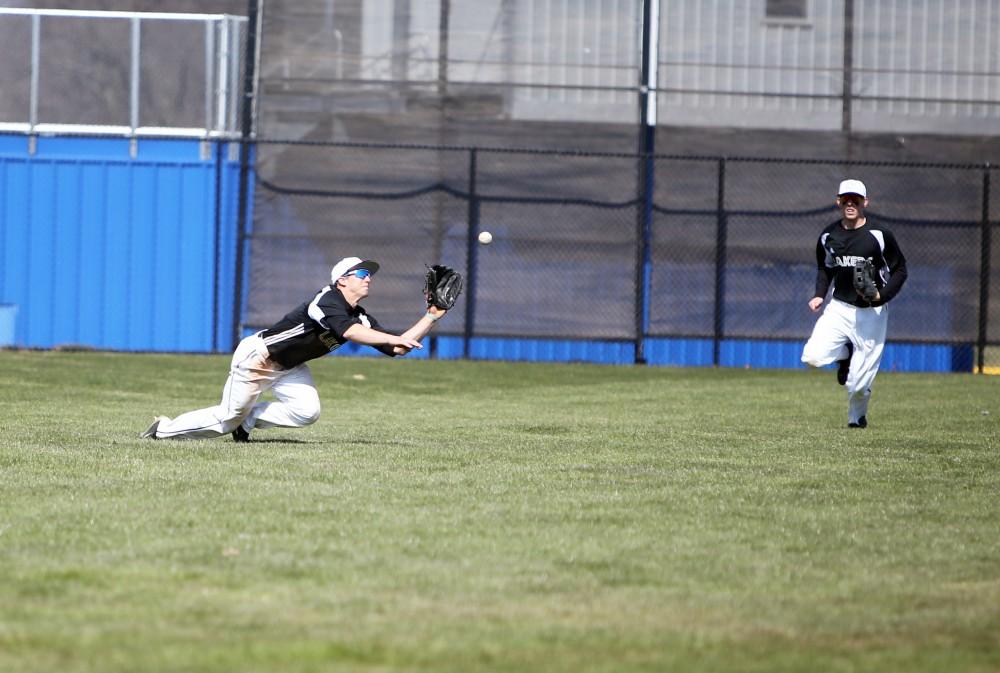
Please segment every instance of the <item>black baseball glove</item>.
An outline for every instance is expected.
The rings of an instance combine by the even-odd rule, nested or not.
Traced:
[[[878,288],[875,279],[875,271],[872,262],[866,259],[856,262],[853,271],[853,284],[858,294],[869,303],[873,303],[878,295]]]
[[[424,293],[429,307],[434,306],[440,309],[448,310],[453,307],[462,291],[464,284],[464,280],[461,274],[449,267],[441,265],[435,265],[428,268],[425,281]]]

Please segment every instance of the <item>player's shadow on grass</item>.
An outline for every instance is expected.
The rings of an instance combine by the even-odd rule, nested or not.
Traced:
[[[346,445],[365,445],[394,446],[417,446],[415,442],[408,440],[385,440],[371,439],[356,438],[352,439],[347,439],[339,440],[337,444]]]
[[[230,445],[239,446],[245,444],[249,445],[262,444],[320,444],[325,443],[324,440],[296,439],[284,439],[276,437],[271,438],[265,438],[263,439],[253,438],[248,442],[243,443],[239,442],[229,442]]]

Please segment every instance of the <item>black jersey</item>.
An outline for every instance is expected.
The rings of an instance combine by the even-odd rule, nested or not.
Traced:
[[[906,260],[893,235],[889,230],[869,217],[865,225],[857,229],[845,229],[839,220],[826,227],[819,236],[816,248],[818,270],[815,296],[824,298],[832,280],[834,286],[833,297],[841,301],[860,307],[885,304],[898,293],[907,277]],[[870,304],[858,295],[853,285],[853,269],[856,262],[863,259],[871,260],[876,270],[876,283],[879,288],[880,299]]]
[[[351,306],[339,289],[330,284],[319,290],[313,299],[298,306],[270,328],[261,333],[271,358],[285,368],[291,368],[309,360],[317,358],[335,350],[347,342],[344,332],[356,323],[378,330],[384,331],[373,316],[369,316],[361,306]],[[395,355],[392,346],[385,345],[374,347],[387,355]]]

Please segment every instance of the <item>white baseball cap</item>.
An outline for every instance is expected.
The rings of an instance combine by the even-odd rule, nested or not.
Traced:
[[[854,179],[848,179],[842,181],[839,186],[838,192],[838,196],[849,194],[855,194],[867,199],[866,187],[862,181]]]
[[[338,279],[350,272],[359,269],[365,269],[373,274],[377,272],[379,268],[379,263],[369,260],[363,260],[358,257],[345,257],[335,264],[331,271],[331,282],[336,283]]]

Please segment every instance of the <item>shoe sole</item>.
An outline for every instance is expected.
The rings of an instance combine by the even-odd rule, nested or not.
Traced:
[[[157,439],[156,433],[158,426],[162,419],[161,417],[156,417],[151,425],[144,431],[138,436],[142,439]]]
[[[158,425],[164,421],[170,420],[165,416],[156,416],[154,421],[144,432],[140,434],[140,438],[145,439],[160,439],[155,435],[158,429]]]

